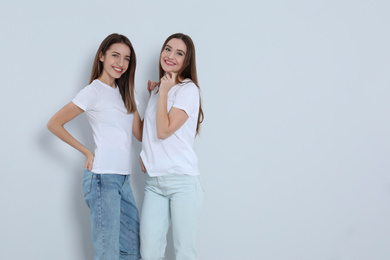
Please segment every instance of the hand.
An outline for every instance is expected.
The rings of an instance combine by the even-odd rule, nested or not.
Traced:
[[[141,157],[139,158],[141,170],[144,172],[142,173],[146,173],[146,169],[144,165]]]
[[[165,76],[162,77],[160,81],[160,93],[168,93],[168,92],[176,83],[177,73],[173,73],[173,72],[171,73],[166,73]]]
[[[159,82],[152,81],[148,80],[148,84],[147,88],[150,94],[152,92],[159,83]]]
[[[86,160],[85,163],[84,168],[88,169],[90,171],[92,170],[94,158],[94,156],[92,153],[86,156]]]

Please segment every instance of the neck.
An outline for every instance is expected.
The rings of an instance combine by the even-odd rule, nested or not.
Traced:
[[[104,83],[112,87],[112,88],[116,88],[116,83],[114,78],[110,77],[105,77],[103,73],[102,75],[99,76],[101,77],[98,77],[99,80]]]

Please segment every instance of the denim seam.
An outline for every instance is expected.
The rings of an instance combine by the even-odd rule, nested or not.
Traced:
[[[83,194],[85,199],[87,196],[88,195],[91,193],[92,188],[93,174],[93,172],[88,180],[89,184],[88,185],[89,187],[87,192],[84,193],[86,194]]]
[[[122,206],[121,209],[121,213],[123,214],[123,218],[125,223],[126,228],[129,230],[131,239],[132,252],[136,251],[135,250],[134,234],[133,233],[131,230],[130,225],[129,226],[128,221],[125,216],[125,211],[124,213]]]
[[[121,209],[121,214],[123,214],[123,218],[125,223],[126,228],[129,230],[131,241],[132,252],[134,252],[136,251],[135,246],[134,235],[129,224],[128,225],[129,221],[126,217],[126,215],[121,204],[120,211]],[[125,184],[126,186],[127,182],[129,186],[130,184],[130,180],[128,178],[131,176],[126,176],[125,179],[124,183],[122,185],[122,192],[121,197],[123,197],[123,190]],[[130,257],[133,258],[133,256]]]
[[[102,241],[101,239],[102,243],[101,247],[102,249],[102,254],[104,260],[105,252],[105,240],[104,233],[105,235],[104,229],[102,213],[102,199],[101,192],[102,188],[101,186],[102,184],[100,176],[97,176],[97,180],[98,184],[97,187],[98,191],[99,215],[99,219],[102,232],[101,231]]]

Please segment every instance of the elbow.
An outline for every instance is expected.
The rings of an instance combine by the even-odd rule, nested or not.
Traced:
[[[157,139],[163,140],[167,138],[168,137],[170,136],[166,133],[161,132],[163,131],[157,131]]]
[[[142,126],[138,128],[139,127],[136,127],[133,123],[133,129],[132,131],[135,138],[140,142],[142,142],[143,130]]]
[[[142,142],[142,131],[141,133],[135,136],[138,141],[141,142]]]
[[[163,140],[167,138],[173,134],[174,133],[170,127],[169,126],[167,127],[157,125],[156,127],[157,137],[158,139]]]
[[[53,132],[54,125],[53,124],[52,120],[50,119],[47,124],[47,129],[52,132]]]
[[[59,124],[55,119],[54,117],[50,119],[47,124],[47,129],[53,133],[55,133],[59,126],[60,127],[64,125]]]

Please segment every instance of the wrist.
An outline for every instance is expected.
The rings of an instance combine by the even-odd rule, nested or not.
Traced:
[[[168,96],[168,92],[164,90],[163,90],[161,91],[160,92],[160,97],[165,98]]]
[[[88,150],[83,153],[84,154],[86,158],[93,156],[93,153],[90,151]]]

